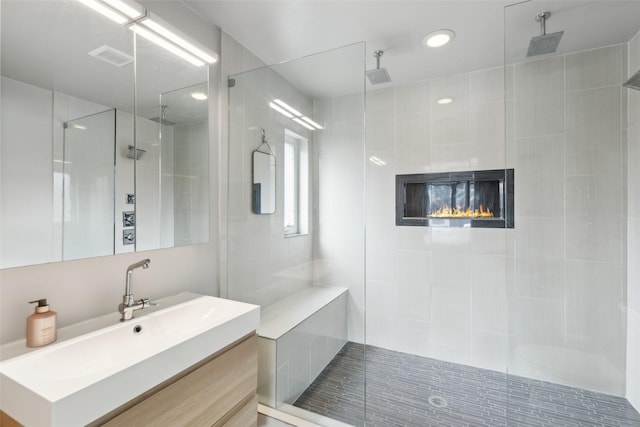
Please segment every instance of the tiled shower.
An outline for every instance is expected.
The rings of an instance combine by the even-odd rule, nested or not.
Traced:
[[[424,414],[407,420],[391,411],[382,419],[367,418],[383,405],[378,385],[407,380],[403,388],[412,388],[420,377],[427,388],[441,381],[441,377],[417,374],[431,370],[462,383],[491,377],[482,393],[494,393],[500,405],[495,425],[535,425],[551,406],[569,419],[548,421],[549,425],[597,424],[595,416],[570,409],[588,401],[602,409],[598,416],[607,417],[610,412],[620,416],[611,425],[635,425],[640,407],[640,292],[638,174],[636,165],[640,159],[640,94],[620,85],[640,68],[640,37],[637,33],[628,43],[530,59],[511,60],[509,22],[531,4],[505,8],[507,65],[381,89],[368,87],[366,92],[297,99],[325,128],[309,136],[313,152],[313,226],[303,247],[290,239],[278,247],[279,220],[272,220],[266,230],[246,216],[230,217],[228,254],[238,265],[228,264],[229,289],[241,282],[248,293],[268,299],[293,290],[292,278],[308,281],[300,286],[341,286],[349,288],[348,344],[302,396],[310,399],[306,409],[350,423],[373,425],[468,425],[469,419],[455,418],[461,394],[443,387],[437,396],[420,389],[405,399],[405,414],[426,406]],[[396,225],[396,176],[508,169],[514,169],[514,228],[490,228],[407,225]],[[266,253],[285,264],[268,271],[268,262],[244,269],[233,239],[240,238],[250,249],[252,236],[265,235],[259,240]],[[313,400],[314,393],[321,397],[322,380],[336,384],[332,371],[351,374],[352,389]],[[326,410],[331,403],[360,415],[351,418]],[[251,56],[229,41],[237,65]],[[229,213],[239,213],[239,199],[229,193]],[[533,422],[517,410],[528,404],[536,414]],[[449,406],[430,405],[430,397],[443,398]],[[245,162],[231,146],[228,155],[232,161]],[[234,120],[255,106],[231,113]],[[248,124],[230,121],[237,131]],[[242,181],[235,181],[228,186],[231,193]],[[278,275],[298,268],[299,275]],[[436,101],[446,97],[454,102],[444,105]],[[251,90],[262,90],[258,78]],[[361,120],[364,104],[366,126]]]

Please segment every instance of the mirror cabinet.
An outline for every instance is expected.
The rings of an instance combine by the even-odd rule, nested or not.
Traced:
[[[118,24],[77,1],[54,0],[48,1],[2,0],[1,6],[1,99],[0,268],[14,267],[207,242],[209,234],[208,65],[191,63],[144,37],[142,25]]]

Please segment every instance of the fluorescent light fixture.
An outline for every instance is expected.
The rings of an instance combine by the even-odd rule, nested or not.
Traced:
[[[211,55],[198,48],[164,27],[153,20],[147,18],[141,21],[141,24],[147,27],[172,42],[181,47],[202,60],[208,63],[213,63],[217,62],[218,58]]]
[[[324,129],[324,128],[309,118],[305,116],[302,116],[301,119],[308,123],[317,129]]]
[[[452,30],[446,29],[435,31],[428,34],[424,37],[422,41],[424,45],[430,47],[434,48],[443,46],[447,44],[455,38],[455,34]]]
[[[81,3],[97,12],[119,24],[124,24],[129,21],[126,17],[116,12],[110,8],[95,0],[77,0]]]
[[[276,98],[273,102],[279,105],[294,115],[298,117],[303,116],[303,114],[298,111],[281,100]]]
[[[436,102],[441,105],[445,105],[449,104],[453,102],[453,100],[454,99],[445,97],[445,98],[438,99]]]
[[[175,45],[153,32],[138,25],[132,25],[130,28],[137,34],[182,58],[196,66],[202,66],[206,64],[201,60]]]
[[[269,105],[271,108],[279,112],[284,115],[288,118],[293,118],[293,115],[278,105],[273,102],[270,102]]]
[[[369,159],[371,162],[379,166],[383,166],[387,163],[383,160],[375,156],[370,156]]]
[[[122,1],[120,0],[102,0],[103,3],[106,3],[113,8],[123,13],[130,18],[134,19],[143,16],[143,13]]]
[[[301,118],[297,117],[296,117],[292,119],[292,120],[306,128],[312,131],[316,129],[309,124],[304,121]]]
[[[119,24],[125,25],[141,36],[182,58],[196,66],[202,66],[206,63],[214,63],[218,61],[218,56],[214,53],[210,54],[198,48],[189,42],[182,38],[160,24],[146,17],[146,11],[133,1],[113,0],[78,0],[78,1]]]
[[[313,131],[317,130],[324,129],[322,126],[315,122],[311,119],[305,116],[297,110],[292,107],[283,101],[279,99],[275,99],[269,103],[270,107],[274,109],[304,127],[308,129]]]
[[[196,100],[202,101],[207,99],[208,98],[206,94],[202,92],[193,92],[192,94],[191,92],[191,97]]]
[[[87,128],[86,126],[78,124],[74,124],[73,127],[74,128],[81,130],[86,130]]]

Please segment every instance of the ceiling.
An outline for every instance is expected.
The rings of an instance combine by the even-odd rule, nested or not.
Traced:
[[[640,0],[622,1],[552,1],[534,0],[511,6],[514,1],[495,0],[491,1],[433,0],[394,1],[266,0],[181,0],[209,22],[217,25],[268,64],[274,64],[361,41],[366,42],[366,69],[375,69],[374,50],[384,50],[381,66],[388,69],[392,83],[377,86],[399,85],[464,72],[502,66],[505,61],[505,39],[506,43],[506,57],[509,62],[517,62],[525,60],[529,40],[540,33],[540,24],[534,21],[535,14],[549,10],[553,16],[547,21],[547,33],[565,30],[557,53],[567,53],[629,41],[640,28]],[[457,35],[452,43],[440,49],[425,48],[420,41],[429,32],[444,28],[452,29]],[[334,62],[326,56],[321,70],[329,70],[340,66],[338,57]],[[339,85],[339,81],[324,86]]]

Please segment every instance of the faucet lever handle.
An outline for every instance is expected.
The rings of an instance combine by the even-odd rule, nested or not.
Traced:
[[[158,306],[158,304],[150,301],[148,298],[144,298],[140,300],[139,303],[142,304],[142,309],[153,306]]]

